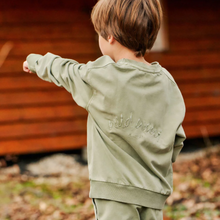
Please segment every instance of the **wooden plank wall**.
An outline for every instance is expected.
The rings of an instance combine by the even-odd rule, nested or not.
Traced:
[[[151,61],[157,60],[171,72],[180,88],[183,94],[187,108],[186,117],[184,123],[184,128],[188,138],[195,138],[205,136],[220,136],[220,1],[216,0],[212,0],[208,1],[204,0],[196,0],[192,1],[186,0],[167,0],[167,5],[165,15],[168,20],[168,28],[170,48],[169,51],[162,53],[152,53],[146,57]]]
[[[49,51],[56,54],[83,62],[96,59],[100,54],[96,39],[96,35],[90,22],[88,10],[94,2],[85,0],[81,1],[67,1],[55,0],[51,1],[35,0],[31,1],[23,0],[22,2],[11,0],[12,1],[0,1],[0,48],[7,41],[13,42],[13,48],[0,70],[0,154],[13,153],[24,153],[79,148],[86,145],[86,112],[75,104],[70,95],[63,89],[42,81],[33,75],[27,74],[22,71],[22,64],[28,54],[32,52],[44,54]],[[151,53],[145,57],[150,61],[158,61],[171,72],[178,84],[183,94],[187,107],[187,111],[184,126],[188,138],[201,137],[205,135],[216,136],[220,134],[220,42],[220,4],[218,0],[196,0],[192,1],[186,0],[167,0],[167,10],[165,15],[168,20],[170,47],[169,51],[161,53]]]
[[[30,53],[37,53],[44,54],[49,51],[62,56],[75,59],[81,62],[85,62],[96,59],[100,54],[97,44],[96,35],[90,21],[90,16],[87,10],[87,5],[82,5],[82,1],[63,1],[64,5],[57,5],[62,1],[50,1],[53,3],[48,5],[48,1],[25,1],[20,2],[16,1],[9,1],[9,3],[1,1],[0,6],[0,49],[7,40],[13,43],[13,47],[9,55],[0,70],[0,154],[13,153],[25,153],[80,148],[86,145],[86,123],[87,115],[86,111],[76,105],[72,99],[71,95],[62,88],[57,87],[51,83],[44,82],[34,75],[29,74],[22,72],[22,65],[26,57]]]

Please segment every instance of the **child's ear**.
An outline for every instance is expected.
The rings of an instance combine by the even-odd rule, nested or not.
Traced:
[[[111,35],[109,36],[108,37],[108,42],[111,44],[113,44],[115,40],[113,36]]]

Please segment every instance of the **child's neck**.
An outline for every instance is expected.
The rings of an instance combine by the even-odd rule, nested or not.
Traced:
[[[149,65],[151,64],[147,62],[143,56],[137,57],[136,56],[134,52],[130,53],[125,53],[120,55],[122,56],[118,56],[115,60],[115,62],[119,62],[118,61],[125,58],[126,59],[133,60],[139,62],[145,63],[145,64]]]
[[[119,62],[118,61],[125,58],[126,59],[134,60],[135,61],[144,63],[148,65],[150,65],[150,63],[149,63],[145,60],[143,56],[137,57],[136,58],[135,52],[125,47],[116,41],[116,43],[114,45],[114,49],[112,55],[111,53],[111,57],[115,62]]]

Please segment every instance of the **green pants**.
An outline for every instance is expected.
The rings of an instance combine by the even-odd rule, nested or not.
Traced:
[[[136,205],[107,200],[97,199],[93,199],[93,203],[95,211],[96,220],[163,220],[163,214],[162,210],[158,210],[140,206]]]

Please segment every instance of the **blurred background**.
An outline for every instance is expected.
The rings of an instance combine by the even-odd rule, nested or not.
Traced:
[[[97,38],[90,19],[91,9],[97,0],[55,0],[51,1],[37,0],[9,0],[0,2],[0,45],[1,51],[0,60],[0,170],[10,165],[19,164],[16,172],[16,167],[14,172],[20,173],[22,168],[19,158],[28,159],[33,162],[35,160],[33,155],[41,157],[53,153],[68,153],[75,160],[82,163],[82,158],[77,157],[86,146],[86,123],[87,115],[86,111],[76,105],[72,99],[71,95],[63,89],[39,79],[34,75],[22,72],[22,64],[28,54],[33,53],[43,54],[50,52],[66,58],[71,58],[84,63],[98,58],[101,54],[98,47]],[[187,136],[183,153],[193,152],[197,150],[213,148],[217,149],[220,141],[220,7],[220,1],[216,0],[177,0],[163,0],[164,16],[164,21],[154,48],[145,58],[150,62],[157,61],[171,73],[176,81],[183,95],[187,111],[183,126]],[[182,167],[174,167],[178,185],[181,178],[176,173],[195,175],[203,180],[219,174],[219,155],[216,150],[214,154],[202,155],[198,161],[184,161]],[[167,209],[169,219],[220,219],[219,206],[208,206],[208,210],[215,210],[217,214],[206,218],[204,212],[197,218],[198,210],[207,210],[204,207],[187,215],[177,216],[174,209],[168,207],[177,204],[176,209],[179,213],[198,203],[205,202],[200,199],[190,199],[187,193],[187,199],[180,193],[170,200]],[[192,185],[186,185],[195,178],[191,176],[189,179],[182,180],[184,184],[181,189],[185,192],[190,190],[195,194],[195,186],[192,190]],[[10,208],[4,219],[31,219],[31,217],[17,218],[10,214]],[[213,183],[208,183],[208,189],[214,185],[217,189],[220,185],[217,176]],[[219,192],[215,191],[210,198],[217,197],[217,202],[210,202],[217,205],[220,201]],[[71,217],[71,219],[88,219],[93,217],[92,213],[89,218],[81,214],[77,217]],[[50,219],[48,216],[44,218],[40,214],[32,219]],[[50,218],[53,219],[69,219],[58,215]],[[178,207],[184,200],[189,202],[184,206]],[[2,183],[10,181],[6,177],[2,177]],[[201,165],[201,161],[208,158],[208,163]],[[47,206],[41,204],[41,208],[46,210]],[[16,174],[10,174],[9,178],[14,178]],[[92,204],[85,199],[87,203],[88,207]],[[18,179],[19,183],[26,180]],[[64,166],[64,170],[69,168]],[[207,169],[210,171],[208,176]],[[193,184],[197,186],[197,182]]]

